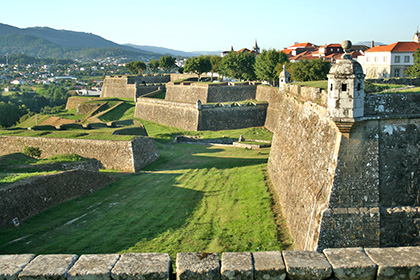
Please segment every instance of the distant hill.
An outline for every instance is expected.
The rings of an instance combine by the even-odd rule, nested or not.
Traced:
[[[361,41],[363,42],[359,42],[354,45],[365,45],[369,47],[371,47],[371,41]],[[383,45],[389,45],[381,42],[374,42],[375,47],[376,46]]]
[[[123,44],[126,46],[132,47],[134,48],[161,54],[165,55],[166,54],[174,56],[187,57],[203,55],[220,55],[221,51],[203,51],[187,52],[161,47],[143,45],[127,44]]]
[[[108,57],[121,58],[126,58],[129,60],[142,60],[146,61],[154,58],[158,58],[162,55],[156,53],[118,44],[96,35],[90,33],[62,30],[58,30],[47,27],[32,27],[23,29],[0,23],[0,54],[24,53],[30,55],[40,58],[66,58],[86,60],[100,59]]]

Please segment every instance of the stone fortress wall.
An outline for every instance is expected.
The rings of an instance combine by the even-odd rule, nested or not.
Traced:
[[[274,132],[268,167],[271,179],[279,195],[283,212],[294,240],[295,247],[300,250],[321,250],[325,248],[358,247],[416,246],[420,244],[420,196],[418,159],[420,158],[420,140],[419,136],[420,122],[420,94],[368,94],[363,98],[364,115],[351,121],[342,118],[337,121],[333,117],[329,107],[312,99],[298,98],[289,92],[275,92],[275,89],[258,88],[256,99],[265,100],[269,103],[265,127]]]
[[[167,90],[165,100],[141,97],[137,99],[135,113],[135,117],[152,121],[192,131],[203,130],[221,130],[263,126],[265,121],[268,103],[264,102],[252,102],[256,97],[257,86],[253,85],[228,85],[192,83],[188,85],[176,85],[171,83],[166,86]],[[238,103],[235,101],[242,101],[247,99],[251,101]]]
[[[93,162],[96,164],[96,168],[90,168],[86,169],[86,165],[80,166],[79,168],[47,175],[35,177],[2,187],[0,187],[0,213],[2,213],[0,217],[0,228],[12,227],[15,223],[19,223],[51,207],[66,201],[87,195],[103,187],[114,180],[107,175],[99,172],[97,162]]]
[[[131,141],[99,140],[77,139],[55,138],[27,137],[13,136],[0,136],[0,156],[13,153],[22,153],[26,146],[39,147],[42,152],[42,157],[49,157],[54,155],[67,153],[72,154],[77,154],[83,157],[96,159],[101,163],[101,168],[108,169],[112,169],[135,172],[159,158],[159,152],[153,138],[145,137],[137,137]]]
[[[0,279],[14,280],[21,279],[56,279],[60,280],[93,279],[117,280],[126,279],[177,279],[181,280],[196,279],[218,280],[223,279],[248,279],[252,280],[275,279],[379,279],[417,279],[419,271],[420,247],[401,247],[399,248],[365,248],[327,249],[322,253],[310,251],[235,252],[226,252],[220,256],[216,253],[178,253],[176,257],[176,269],[173,273],[170,256],[165,253],[141,253],[86,255],[63,254],[59,255],[35,255],[31,254],[17,255],[0,255]]]
[[[140,75],[136,76],[105,76],[103,87],[102,86],[101,98],[111,97],[120,98],[132,98],[152,92],[164,88],[163,84],[169,82],[171,78],[170,75]]]

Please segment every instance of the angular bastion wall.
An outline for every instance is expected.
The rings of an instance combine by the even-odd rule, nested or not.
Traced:
[[[22,153],[26,145],[27,146],[39,147],[42,152],[42,157],[49,157],[54,155],[68,153],[73,154],[77,154],[83,157],[97,159],[101,164],[103,169],[112,169],[135,172],[159,158],[159,152],[153,138],[145,137],[137,137],[131,141],[99,140],[77,139],[55,138],[28,137],[12,136],[0,136],[0,156],[13,153]]]
[[[19,223],[51,207],[66,201],[87,195],[99,189],[112,182],[114,179],[107,175],[99,172],[98,167],[85,170],[86,165],[78,167],[82,169],[75,169],[67,171],[35,177],[20,181],[16,183],[0,187],[0,228],[13,227],[14,221]]]
[[[180,280],[195,279],[217,280],[224,279],[247,279],[251,280],[280,279],[294,279],[298,280],[317,279],[356,279],[360,280],[381,279],[418,279],[419,269],[420,247],[402,247],[400,248],[366,248],[328,249],[321,253],[309,251],[236,252],[238,253],[226,252],[220,256],[216,253],[178,253],[176,257],[176,271],[172,272],[171,257],[165,253],[133,253],[121,254],[84,255],[78,256],[73,254],[51,255],[35,255],[31,254],[15,255],[0,255],[0,278],[9,280],[26,279],[55,279],[59,280],[94,279],[114,280],[131,279],[163,279],[167,280],[176,278]]]
[[[193,131],[204,130],[219,130],[234,129],[250,127],[260,127],[264,125],[268,103],[262,103],[238,104],[231,103],[207,105],[202,105],[186,103],[150,98],[138,98],[136,104],[135,112],[134,116],[138,118],[148,120],[167,125]]]
[[[370,94],[365,97],[365,116],[356,122],[349,133],[341,133],[325,108],[313,102],[299,100],[289,93],[275,93],[274,90],[263,89],[257,92],[257,99],[265,99],[270,103],[265,126],[275,131],[269,161],[270,176],[278,192],[285,217],[294,240],[296,249],[304,250],[320,250],[324,248],[366,246],[373,247],[415,245],[420,244],[420,186],[420,171],[418,163],[420,156],[420,94]]]
[[[137,95],[143,95],[157,90],[160,88],[164,88],[164,85],[149,85],[152,84],[159,84],[166,83],[170,81],[170,75],[140,75],[136,76],[105,76],[103,87],[102,86],[101,98],[111,97],[120,98],[133,98]]]

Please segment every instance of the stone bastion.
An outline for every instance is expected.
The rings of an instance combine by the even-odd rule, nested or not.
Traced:
[[[0,136],[0,156],[13,153],[22,153],[26,146],[39,147],[42,152],[42,157],[48,157],[59,154],[77,154],[83,157],[97,159],[100,163],[102,169],[112,169],[132,172],[136,172],[145,166],[158,159],[160,155],[155,142],[153,138],[145,137],[137,137],[130,141],[100,140],[77,139],[59,138],[31,137],[11,136]]]

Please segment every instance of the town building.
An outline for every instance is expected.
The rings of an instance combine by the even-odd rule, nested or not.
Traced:
[[[251,49],[243,48],[237,51],[237,53],[241,53],[245,52],[249,53],[258,54],[256,55],[260,54],[260,49],[258,45],[257,40],[255,40],[255,43],[253,48]],[[230,51],[224,51],[221,53],[221,57],[223,57],[230,53],[230,52],[234,52],[234,49],[232,45]]]
[[[418,31],[414,36],[414,41],[410,42],[398,42],[388,45],[377,46],[365,51],[364,55],[358,57],[358,61],[362,66],[367,79],[378,79],[396,77],[405,77],[404,73],[406,69],[414,65],[414,59],[413,55],[420,46],[418,40]]]

